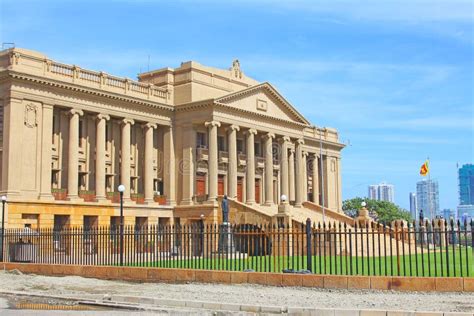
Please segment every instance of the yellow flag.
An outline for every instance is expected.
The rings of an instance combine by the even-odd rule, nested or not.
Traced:
[[[424,164],[421,166],[420,171],[420,175],[422,176],[426,176],[429,172],[429,167],[428,160],[426,160]]]

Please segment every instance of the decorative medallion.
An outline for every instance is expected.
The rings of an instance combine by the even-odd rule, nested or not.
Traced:
[[[257,101],[256,107],[257,105],[257,110],[263,111],[266,112],[267,110],[267,102],[265,100],[257,99],[256,103]]]

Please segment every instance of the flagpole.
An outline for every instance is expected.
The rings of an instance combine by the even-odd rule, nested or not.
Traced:
[[[428,165],[428,204],[430,216],[430,220],[433,220],[433,213],[431,199],[431,174],[430,170],[431,170],[430,166],[430,162],[429,157],[427,157]]]

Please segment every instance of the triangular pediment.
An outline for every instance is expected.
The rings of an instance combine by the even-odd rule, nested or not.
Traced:
[[[265,82],[261,84],[236,92],[215,99],[215,102],[250,112],[254,112],[257,114],[265,115],[276,118],[303,124],[310,124],[275,88],[270,84]]]

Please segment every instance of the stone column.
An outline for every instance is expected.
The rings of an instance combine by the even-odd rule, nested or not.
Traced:
[[[165,128],[163,138],[163,145],[164,159],[163,163],[164,165],[163,169],[164,179],[164,187],[165,193],[167,200],[168,205],[176,205],[176,186],[175,182],[176,178],[175,173],[175,158],[174,139],[174,135],[173,128],[174,127],[170,126]]]
[[[288,167],[289,188],[289,201],[295,201],[295,163],[294,156],[295,152],[294,148],[289,150]]]
[[[228,175],[228,193],[230,198],[237,198],[237,169],[238,165],[237,158],[237,133],[240,129],[239,126],[231,125],[228,130],[228,152],[229,156]]]
[[[53,197],[51,193],[52,161],[51,157],[52,153],[52,146],[53,124],[53,106],[49,104],[43,104],[42,111],[42,131],[41,138],[42,136],[41,161],[41,176],[40,189],[39,200],[53,200]]]
[[[304,143],[303,139],[299,139],[296,143],[296,148],[295,152],[296,156],[295,177],[295,186],[296,184],[295,193],[295,207],[300,207],[302,206],[303,198],[303,158],[302,147]]]
[[[196,132],[195,127],[191,124],[181,125],[182,131],[182,159],[179,170],[181,171],[182,181],[182,198],[179,205],[194,205],[193,199],[195,183],[195,165],[196,139]]]
[[[124,201],[130,201],[130,196],[131,174],[131,166],[130,162],[131,156],[131,127],[135,122],[131,119],[122,119],[121,142],[121,184],[125,185],[125,190],[123,196]]]
[[[217,132],[217,128],[221,126],[220,122],[215,121],[205,122],[205,125],[208,129],[209,146],[208,151],[209,151],[208,160],[208,201],[212,203],[216,202],[217,195],[218,169],[218,155]]]
[[[313,195],[313,203],[318,204],[319,204],[319,172],[318,155],[314,153],[312,163],[312,179],[313,187],[312,191]]]
[[[154,131],[157,127],[157,125],[152,123],[148,123],[144,125],[145,135],[144,165],[144,197],[145,203],[154,203],[153,180],[154,182],[153,163],[154,136]]]
[[[270,206],[274,204],[273,197],[274,197],[273,190],[273,157],[272,142],[275,135],[271,133],[267,133],[264,138],[265,140],[265,201],[264,205]]]
[[[280,145],[281,159],[280,163],[281,185],[281,195],[285,195],[287,198],[285,202],[282,203],[284,204],[288,204],[289,202],[289,177],[288,148],[288,144],[290,140],[290,138],[288,137],[284,137],[280,139]]]
[[[107,201],[106,196],[106,188],[105,190],[106,182],[106,127],[107,121],[111,119],[108,115],[99,114],[97,115],[96,130],[96,164],[95,177],[96,199],[98,201]]]
[[[83,116],[83,111],[74,109],[69,111],[70,122],[69,123],[68,160],[68,194],[67,196],[69,200],[79,200],[78,191],[79,169],[78,153],[79,147],[79,116]]]
[[[247,134],[246,147],[247,145],[246,157],[247,155],[246,184],[246,204],[255,204],[255,146],[254,137],[258,132],[254,129],[249,129],[246,134]]]
[[[303,199],[302,200],[303,202],[307,201],[308,197],[308,179],[307,164],[307,160],[308,152],[303,152],[302,167],[303,168],[302,173],[303,182],[302,183],[302,187],[303,191],[302,196]]]

